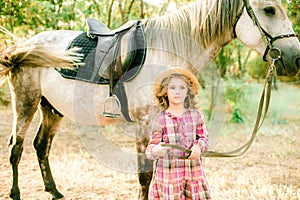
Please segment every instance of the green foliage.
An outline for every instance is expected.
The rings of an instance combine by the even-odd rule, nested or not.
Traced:
[[[102,21],[110,27],[115,28],[132,19],[141,19],[164,15],[168,10],[168,5],[175,2],[178,8],[190,2],[190,0],[169,1],[165,1],[165,3],[157,4],[153,1],[137,0],[25,0],[21,1],[17,0],[0,0],[0,24],[18,36],[27,38],[39,32],[46,30],[71,29],[72,30],[86,30],[85,20],[90,17],[96,18]],[[262,61],[261,56],[253,55],[251,50],[243,45],[237,40],[235,40],[220,51],[215,60],[216,64],[220,71],[222,77],[226,78],[243,79],[245,75],[249,75],[254,79],[264,78],[266,66]],[[283,4],[287,9],[288,14],[296,32],[299,36],[300,30],[300,0],[282,0]],[[1,34],[0,40],[1,44],[4,38]]]
[[[235,108],[232,114],[232,117],[230,121],[234,123],[243,123],[245,122],[241,114],[240,109],[236,108],[236,110]]]
[[[27,1],[16,1],[6,0],[2,0],[0,4],[0,17],[1,15],[0,21],[1,23],[0,24],[3,25],[11,30],[13,30],[15,27],[22,26],[26,17],[26,13],[23,12],[24,9],[29,6],[29,2]]]
[[[214,60],[220,72],[221,77],[225,77],[229,66],[234,62],[233,60],[232,53],[229,46],[230,45],[226,46],[222,49],[221,50],[218,54]]]
[[[238,123],[243,123],[244,121],[243,117],[242,116],[241,109],[239,108],[245,107],[247,101],[245,97],[245,91],[243,85],[238,83],[237,81],[232,80],[228,80],[226,87],[226,103],[228,107],[227,112],[231,112],[232,114],[231,118],[231,122]]]
[[[220,71],[221,77],[225,78],[229,78],[242,79],[244,76],[246,72],[246,67],[251,59],[251,57],[253,50],[249,48],[244,45],[238,40],[235,40],[229,44],[222,49],[216,57],[214,61],[215,61]]]
[[[239,85],[235,84],[231,84],[226,87],[226,98],[230,105],[232,105],[232,107],[236,107],[236,102],[243,101],[245,100],[244,97],[245,94],[244,93],[243,87],[242,87]]]
[[[287,12],[289,16],[290,20],[291,19],[293,26],[293,27],[295,31],[299,36],[300,32],[300,1],[298,0],[293,0],[291,1],[287,1],[289,2],[287,8]]]
[[[269,65],[269,63],[264,62],[262,58],[259,56],[255,56],[254,58],[250,60],[248,64],[247,71],[250,76],[255,79],[262,79],[266,77],[267,69]]]

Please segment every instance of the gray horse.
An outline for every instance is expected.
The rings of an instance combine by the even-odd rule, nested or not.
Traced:
[[[275,63],[278,75],[295,75],[299,72],[300,46],[298,39],[295,35],[288,18],[281,4],[276,0],[204,0],[188,4],[177,11],[167,15],[143,21],[147,43],[147,54],[144,65],[135,78],[124,83],[124,89],[128,98],[128,114],[133,121],[148,124],[148,117],[154,98],[151,87],[154,77],[171,67],[184,67],[197,75],[216,55],[224,46],[236,38],[265,57],[267,61],[272,62],[268,52],[275,50],[276,53],[280,53],[280,57]],[[64,116],[76,122],[88,125],[104,125],[127,121],[121,115],[118,119],[103,117],[103,106],[109,92],[109,86],[90,83],[63,78],[54,68],[71,67],[76,60],[71,54],[66,55],[64,51],[69,43],[82,32],[69,30],[63,31],[44,31],[24,42],[8,47],[1,52],[0,63],[0,83],[8,80],[12,98],[13,122],[10,144],[10,162],[12,166],[13,184],[11,190],[10,197],[15,200],[20,200],[20,191],[18,185],[18,165],[22,154],[24,138],[35,112],[40,108],[42,119],[34,141],[34,146],[37,152],[38,159],[45,186],[45,190],[51,193],[54,199],[59,199],[64,197],[57,189],[50,170],[48,158],[52,140],[56,133],[59,124]],[[148,191],[152,173],[152,163],[146,159],[143,153],[148,142],[149,126],[144,125],[137,134],[138,168],[140,184],[139,199],[148,199]],[[80,92],[73,94],[75,90]]]

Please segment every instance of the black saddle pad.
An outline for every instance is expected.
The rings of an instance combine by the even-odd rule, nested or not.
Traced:
[[[62,76],[66,78],[79,80],[87,82],[95,83],[100,84],[108,84],[109,80],[103,78],[98,75],[98,71],[94,70],[95,61],[94,57],[97,46],[97,37],[93,39],[92,39],[88,37],[86,31],[78,36],[72,41],[70,43],[66,49],[70,49],[74,47],[77,47],[81,49],[77,52],[83,55],[80,61],[81,63],[85,63],[85,65],[83,66],[78,66],[73,69],[64,69],[56,68],[56,69]]]
[[[84,32],[71,41],[66,50],[76,47],[81,49],[77,52],[83,55],[80,62],[85,64],[82,66],[78,66],[71,70],[69,69],[56,69],[63,77],[73,79],[94,83],[101,84],[109,84],[110,81],[104,76],[102,77],[98,74],[99,70],[102,66],[95,66],[96,60],[104,58],[105,57],[96,58],[97,51],[99,51],[98,42],[99,37],[88,37],[86,32]],[[131,80],[138,74],[144,63],[146,55],[146,40],[143,27],[139,24],[136,28],[135,36],[134,41],[129,42],[135,42],[135,54],[129,66],[124,70],[122,75],[120,79],[122,82]],[[116,83],[118,80],[114,78],[113,82]],[[101,53],[103,51],[100,49]],[[103,55],[106,56],[106,54]]]

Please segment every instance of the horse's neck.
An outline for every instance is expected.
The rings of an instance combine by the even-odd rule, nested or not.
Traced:
[[[195,67],[199,70],[210,62],[213,57],[228,43],[233,40],[232,27],[222,30],[223,34],[215,34],[216,30],[206,31],[196,29],[206,29],[198,25],[198,23],[202,23],[196,16],[200,17],[201,14],[199,2],[194,2],[176,12],[164,16],[149,20],[146,24],[146,31],[148,47],[148,58],[151,58],[151,62],[175,66],[186,65]],[[211,35],[214,35],[212,39],[210,38],[208,42],[202,39],[205,37],[211,37]]]

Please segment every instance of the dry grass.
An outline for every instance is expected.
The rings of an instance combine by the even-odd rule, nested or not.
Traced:
[[[278,128],[281,133],[272,135],[264,134],[259,134],[248,152],[244,156],[236,158],[211,159],[206,157],[205,161],[205,166],[207,174],[211,187],[214,199],[234,199],[238,200],[242,199],[257,200],[255,199],[278,200],[295,200],[300,199],[300,151],[300,139],[299,132],[300,124],[291,124],[287,125],[276,125],[276,128],[271,126],[269,128],[270,131]],[[227,136],[219,140],[222,142],[221,146],[231,149],[233,145],[240,144],[245,141],[246,135],[242,135],[238,132],[229,137]],[[285,130],[286,126],[295,127],[293,132],[293,128]],[[243,127],[235,127],[238,130]]]
[[[250,149],[244,156],[236,158],[204,158],[206,172],[212,191],[213,199],[218,200],[228,199],[235,200],[295,200],[300,199],[300,116],[300,106],[297,100],[292,103],[289,98],[288,113],[280,112],[283,106],[279,102],[276,107],[281,109],[271,110],[269,116]],[[59,189],[65,196],[66,200],[85,199],[137,199],[138,183],[136,174],[117,171],[107,166],[103,160],[95,159],[95,152],[89,152],[82,140],[89,141],[99,137],[99,133],[104,132],[103,136],[124,151],[134,152],[134,135],[127,133],[135,130],[135,126],[109,126],[96,129],[75,125],[66,119],[62,123],[60,132],[54,139],[50,158],[53,175]],[[22,198],[26,200],[50,199],[50,195],[44,191],[42,180],[32,143],[39,116],[35,116],[34,122],[30,128],[25,143],[25,148],[19,168],[19,179]],[[10,108],[1,107],[0,114],[1,118],[0,127],[0,199],[8,199],[8,193],[11,186],[10,169],[8,158],[7,142],[11,126],[12,116]],[[252,127],[251,116],[245,124],[226,124],[223,130],[222,135],[218,136],[218,141],[215,148],[219,150],[230,150],[244,143],[249,136]],[[290,93],[300,93],[299,89],[294,87],[287,87],[289,97],[292,98]],[[281,93],[275,94],[275,99],[280,99]],[[85,130],[85,134],[80,132]]]

